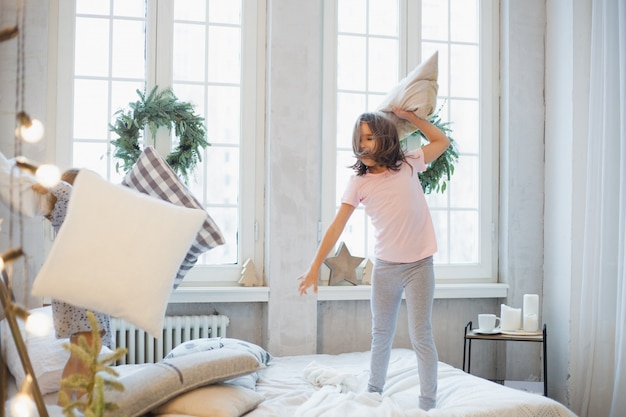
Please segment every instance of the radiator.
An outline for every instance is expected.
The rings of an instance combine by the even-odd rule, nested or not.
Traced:
[[[176,346],[189,340],[201,338],[226,337],[226,329],[229,323],[228,317],[224,315],[195,315],[191,316],[165,316],[161,338],[155,338],[143,330],[118,318],[111,318],[110,323],[114,349],[120,347],[128,349],[127,355],[117,362],[117,365],[128,364],[155,363],[162,359]]]

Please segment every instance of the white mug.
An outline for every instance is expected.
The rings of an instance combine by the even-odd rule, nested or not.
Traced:
[[[496,328],[501,319],[494,314],[478,314],[478,321],[479,329],[483,331],[492,331]]]

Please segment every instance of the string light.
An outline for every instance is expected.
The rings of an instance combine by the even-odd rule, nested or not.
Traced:
[[[20,390],[10,401],[10,409],[12,417],[30,417],[35,415],[36,411],[36,406],[30,394],[32,386],[33,380],[31,375],[26,374],[24,380],[21,385]]]
[[[10,409],[12,417],[29,417],[34,416],[36,411],[34,402],[32,398],[26,393],[20,392],[13,397],[10,402]]]
[[[29,313],[28,317],[25,323],[25,330],[30,334],[37,337],[47,336],[52,330],[52,323],[49,316],[45,314],[41,313]]]
[[[61,173],[59,168],[55,165],[47,164],[42,164],[37,170],[35,174],[37,181],[42,185],[47,188],[52,188],[60,182],[61,178]]]
[[[48,164],[37,165],[37,164],[23,157],[18,157],[16,160],[16,166],[35,175],[37,182],[47,188],[53,187],[59,183],[61,179],[61,174],[60,170],[56,165]]]
[[[42,123],[37,119],[31,118],[26,112],[22,111],[17,114],[17,119],[18,125],[15,133],[17,137],[28,143],[37,143],[43,138],[44,134],[44,127]]]

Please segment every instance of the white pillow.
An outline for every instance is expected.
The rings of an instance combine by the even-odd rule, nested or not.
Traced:
[[[19,212],[25,216],[32,217],[43,212],[41,205],[45,203],[46,199],[40,194],[34,191],[31,186],[38,183],[34,175],[24,172],[19,169],[15,168],[15,159],[8,159],[0,152],[0,199],[7,207],[11,207],[14,211]]]
[[[255,391],[249,389],[227,384],[214,384],[193,390],[174,398],[168,402],[152,411],[153,414],[160,415],[174,414],[185,415],[200,417],[238,417],[243,415],[254,408],[264,400],[263,396]]]
[[[435,52],[430,58],[420,64],[395,86],[385,97],[377,109],[389,114],[388,115],[397,126],[399,137],[402,139],[417,129],[414,125],[407,120],[399,118],[393,113],[392,106],[396,106],[403,110],[413,111],[420,118],[426,119],[434,112],[436,105],[438,86],[437,80],[438,76],[438,52]]]
[[[32,293],[36,296],[47,296],[78,306],[121,318],[143,329],[155,337],[161,337],[164,316],[174,277],[183,259],[206,217],[205,211],[178,206],[119,185],[112,184],[91,171],[81,170],[76,179],[68,206],[66,218],[53,244],[50,252],[33,284]]]
[[[59,391],[63,369],[70,355],[69,351],[62,347],[64,343],[70,343],[68,338],[56,339],[53,328],[46,336],[38,336],[28,335],[24,330],[24,323],[21,319],[17,321],[24,341],[26,345],[30,362],[42,395]],[[15,378],[17,387],[21,387],[25,374],[24,369],[12,336],[8,323],[5,318],[2,325],[3,358],[10,372]],[[52,324],[52,312],[50,306],[30,310],[31,315],[37,313],[48,317]],[[100,355],[108,354],[112,351],[103,345]]]

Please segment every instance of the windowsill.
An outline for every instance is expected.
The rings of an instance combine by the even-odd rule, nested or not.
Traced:
[[[436,284],[434,299],[476,298],[503,298],[507,297],[509,285],[496,283],[478,283],[466,284],[461,283],[457,284]],[[318,301],[349,300],[370,300],[370,285],[359,285],[357,286],[322,286],[318,287]]]
[[[200,285],[196,286],[180,286],[170,295],[169,303],[203,303],[226,302],[268,302],[269,298],[270,288],[265,286],[259,287],[247,287],[235,285],[205,286]],[[496,283],[480,283],[460,284],[436,284],[434,299],[477,298],[503,298],[507,297],[509,285]],[[370,300],[370,285],[365,285],[351,286],[318,286],[318,301],[366,300]]]
[[[267,302],[269,299],[269,287],[262,286],[256,287],[247,287],[236,285],[227,285],[223,286],[179,286],[170,296],[169,303],[201,303],[224,302]]]

